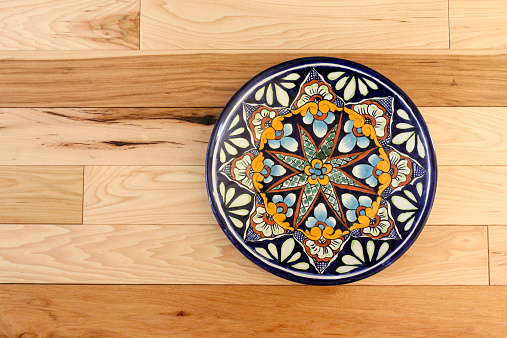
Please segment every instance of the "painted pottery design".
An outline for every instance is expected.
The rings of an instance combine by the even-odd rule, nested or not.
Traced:
[[[435,193],[436,179],[436,164],[434,150],[426,125],[413,103],[397,86],[373,70],[352,62],[329,58],[304,58],[278,65],[258,75],[239,90],[227,105],[218,120],[209,144],[206,168],[207,187],[212,208],[222,229],[239,250],[258,265],[275,274],[294,281],[315,284],[341,284],[365,278],[385,268],[403,254],[417,238],[428,216]]]

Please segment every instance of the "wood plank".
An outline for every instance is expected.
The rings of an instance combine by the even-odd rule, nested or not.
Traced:
[[[210,208],[206,191],[204,176],[204,167],[178,166],[157,167],[107,166],[86,166],[85,170],[83,222],[87,224],[215,224],[215,219]]]
[[[219,108],[34,108],[0,108],[0,142],[5,145],[0,150],[0,163],[12,165],[201,165],[205,162],[206,149],[214,121],[221,111]],[[507,143],[503,139],[507,132],[507,109],[500,107],[480,107],[476,108],[458,107],[421,107],[420,109],[430,129],[435,144],[439,165],[507,165]],[[481,116],[481,123],[476,123],[476,116]]]
[[[34,109],[26,108],[0,108],[0,140],[5,146],[0,149],[0,163],[7,164],[29,165],[42,164],[74,165],[79,164],[138,165],[203,165],[207,146],[215,118],[221,109],[175,108],[107,108],[99,109],[77,108]]]
[[[487,225],[507,225],[507,210],[505,206],[507,202],[507,185],[503,182],[507,182],[507,170],[505,166],[486,166],[454,167],[439,167],[437,192],[434,205],[427,223],[429,224]]]
[[[87,166],[85,170],[84,224],[215,224],[215,219],[210,209],[205,187],[204,168],[200,166],[144,166],[140,167],[128,166]],[[436,199],[428,223],[435,225],[483,225],[494,224],[503,225],[507,224],[507,211],[504,207],[507,203],[507,186],[500,182],[507,181],[507,172],[503,166],[470,166],[466,167],[440,166]]]
[[[82,223],[83,172],[83,166],[0,166],[0,223]]]
[[[491,285],[507,285],[507,226],[488,226],[489,251],[490,281]]]
[[[507,21],[505,20],[507,13],[507,3],[504,1],[488,1],[486,6],[484,2],[477,0],[449,0],[450,30],[450,46],[454,49],[503,48],[507,48]]]
[[[426,0],[414,2],[360,0],[355,2],[324,0],[317,4],[304,1],[283,1],[221,0],[217,1],[193,0],[182,3],[177,0],[142,0],[142,22],[141,42],[143,49],[304,49],[312,48],[335,49],[363,49],[365,45],[373,49],[381,49],[387,46],[392,49],[409,48],[448,48],[448,1],[438,0]]]
[[[61,225],[3,225],[0,229],[0,283],[107,283],[136,284],[140,283],[161,284],[294,284],[264,271],[246,258],[231,244],[218,225],[89,225],[83,226]],[[455,226],[427,226],[410,250],[391,266],[376,275],[357,283],[363,285],[488,285],[487,227]]]
[[[507,165],[507,143],[505,139],[507,132],[507,108],[503,107],[420,107],[420,111],[428,126],[436,150],[438,165]]]
[[[320,51],[289,53],[284,52],[246,53],[235,52],[204,54],[189,53],[185,54],[164,53],[154,54],[138,52],[116,54],[106,53],[46,53],[6,54],[0,58],[0,91],[2,95],[1,107],[223,107],[232,95],[246,82],[261,71],[278,63],[299,57],[317,55],[340,57],[362,63],[382,73],[398,85],[420,106],[507,106],[507,96],[501,94],[507,91],[507,54],[489,53],[468,55],[453,51],[403,52],[390,51],[370,53],[334,52],[324,52]]]
[[[106,50],[139,49],[139,22],[140,0],[88,0],[84,1],[76,0],[67,1],[49,0],[18,0],[14,2],[9,0],[1,0],[0,5],[0,50]]]
[[[105,336],[109,337],[126,336],[146,337],[161,336],[236,336],[239,332],[243,336],[314,336],[317,331],[326,335],[363,336],[397,336],[401,334],[408,337],[435,336],[504,337],[507,329],[507,289],[503,286],[462,287],[456,286],[439,287],[417,286],[348,286],[344,287],[274,286],[253,287],[249,286],[196,286],[182,285],[166,286],[144,285],[137,286],[25,285],[1,285],[0,290],[0,301],[3,305],[0,311],[0,333],[8,337],[39,336]],[[325,319],[317,318],[312,314],[336,313],[340,311],[348,315],[332,315]],[[282,314],[290,310],[290,320]]]

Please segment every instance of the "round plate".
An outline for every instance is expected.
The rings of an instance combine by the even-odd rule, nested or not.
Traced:
[[[259,266],[281,277],[297,282],[313,284],[339,284],[352,282],[375,274],[397,260],[415,242],[427,219],[434,199],[436,183],[436,158],[430,136],[423,118],[411,100],[396,85],[380,74],[360,64],[338,59],[321,57],[297,59],[275,66],[254,77],[233,96],[218,119],[209,143],[206,165],[206,183],[212,209],[225,234],[242,253]]]

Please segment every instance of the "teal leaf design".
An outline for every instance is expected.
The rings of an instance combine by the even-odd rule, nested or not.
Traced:
[[[354,181],[342,172],[341,171],[336,169],[337,168],[333,168],[333,169],[329,175],[329,177],[330,181],[334,183],[339,185],[358,186]]]
[[[329,183],[326,185],[321,186],[323,192],[325,197],[337,214],[337,215],[341,217],[341,214],[339,206],[338,199],[334,190],[331,184]]]
[[[351,157],[338,158],[334,158],[327,161],[326,163],[328,163],[335,167],[343,166],[349,162],[358,157],[356,156],[349,156]]]
[[[316,157],[324,161],[326,159],[331,155],[333,145],[334,145],[335,138],[336,132],[338,125],[335,125],[331,131],[323,142],[318,152]]]
[[[305,156],[308,161],[310,161],[316,157],[317,151],[315,146],[311,141],[310,137],[309,136],[304,129],[301,129],[301,135],[303,143],[303,148]]]
[[[300,208],[296,223],[299,223],[308,212],[312,204],[316,197],[320,187],[320,183],[317,183],[313,185],[309,184],[306,185],[302,192]]]
[[[287,164],[293,168],[299,171],[304,171],[304,168],[310,163],[296,156],[281,154],[278,153],[274,155],[280,160]]]
[[[306,184],[308,180],[308,176],[304,173],[300,173],[286,179],[286,180],[274,187],[270,189],[272,191],[281,190],[289,188],[295,188],[300,187]]]

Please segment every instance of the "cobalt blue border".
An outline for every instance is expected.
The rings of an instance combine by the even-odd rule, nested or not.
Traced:
[[[377,273],[392,264],[406,252],[417,239],[429,216],[436,192],[437,178],[437,161],[434,146],[428,129],[423,117],[411,99],[394,83],[379,73],[372,69],[355,62],[337,58],[327,57],[305,57],[284,62],[267,69],[251,79],[235,93],[226,105],[216,122],[209,141],[206,157],[205,173],[207,193],[211,208],[221,228],[229,239],[241,253],[260,267],[280,277],[299,283],[318,285],[333,285],[351,283],[368,277]],[[227,228],[225,220],[217,210],[217,205],[212,196],[213,187],[212,178],[212,166],[213,160],[212,155],[217,145],[216,141],[219,129],[223,122],[231,112],[231,108],[242,94],[256,86],[260,80],[281,71],[306,64],[310,66],[316,63],[330,63],[339,66],[347,66],[364,72],[380,79],[402,97],[410,108],[421,131],[422,141],[426,143],[429,167],[427,168],[429,177],[426,190],[424,207],[414,222],[414,230],[412,240],[404,242],[395,254],[384,263],[373,266],[370,270],[355,276],[339,278],[332,280],[313,279],[294,275],[265,264],[245,249],[243,245],[236,240]]]

